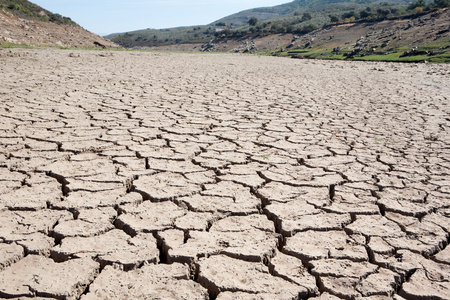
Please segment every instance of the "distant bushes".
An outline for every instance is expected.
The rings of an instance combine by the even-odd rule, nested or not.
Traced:
[[[265,35],[274,34],[281,34],[285,33],[298,34],[300,35],[308,33],[317,29],[318,27],[313,24],[303,25],[294,24],[294,25],[275,23],[264,23],[256,26],[252,26],[247,29],[231,29],[229,28],[215,33],[215,38],[236,38],[245,36],[249,34]]]
[[[397,6],[393,6],[387,2],[382,3],[376,7],[371,7],[369,6],[364,9],[357,12],[354,10],[347,11],[340,16],[333,15],[329,15],[330,23],[336,23],[341,22],[346,23],[355,21],[360,20],[376,20],[376,21],[394,17],[400,17],[410,15],[418,14],[435,9],[442,8],[450,6],[450,0],[434,0],[434,3],[430,4],[426,4],[425,0],[417,0],[417,1],[410,4],[411,5],[401,7]]]
[[[434,5],[439,8],[449,7],[450,5],[450,0],[434,0]]]

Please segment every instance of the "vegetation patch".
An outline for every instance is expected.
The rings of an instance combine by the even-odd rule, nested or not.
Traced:
[[[418,62],[441,63],[450,63],[450,47],[448,50],[444,50],[438,45],[424,45],[417,48],[419,54],[415,55],[405,55],[405,53],[409,51],[406,47],[398,48],[387,54],[380,54],[364,55],[353,57],[348,56],[349,51],[343,51],[339,53],[336,53],[331,50],[321,49],[295,50],[287,52],[272,52],[268,54],[283,57],[316,59],[339,60],[371,61],[402,62],[412,62],[416,63]]]
[[[4,42],[0,41],[0,48],[34,48],[34,47],[29,45],[23,44],[19,44],[7,42]]]
[[[70,18],[61,16],[60,14],[55,14],[51,12],[46,10],[39,6],[26,0],[0,0],[0,9],[11,13],[18,17],[24,18],[28,18],[48,22],[52,22],[58,24],[76,25]]]

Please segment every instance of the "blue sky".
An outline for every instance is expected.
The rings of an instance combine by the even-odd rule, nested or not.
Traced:
[[[247,9],[259,7],[273,6],[290,2],[293,0],[184,0],[130,0],[126,1],[108,0],[30,0],[33,2],[54,13],[58,13],[64,16],[69,17],[86,29],[93,32],[101,35],[118,32],[123,32],[149,28],[167,28],[180,26],[199,25],[203,25],[208,24],[228,15]]]

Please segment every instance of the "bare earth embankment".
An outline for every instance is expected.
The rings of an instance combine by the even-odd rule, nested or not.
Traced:
[[[104,38],[90,32],[75,24],[58,24],[51,22],[46,22],[38,20],[20,18],[10,13],[0,9],[0,45],[5,44],[36,46],[63,47],[88,48],[120,48],[120,46]]]
[[[280,58],[216,54],[211,55],[126,52],[39,50],[7,50],[0,50],[0,297],[14,298],[105,299],[145,298],[174,299],[287,299],[304,298],[327,299],[368,297],[372,299],[446,299],[450,294],[450,252],[449,248],[450,208],[450,65],[402,64],[293,60]]]

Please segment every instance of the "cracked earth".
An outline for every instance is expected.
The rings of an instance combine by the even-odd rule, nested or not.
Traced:
[[[165,53],[0,49],[0,298],[113,299],[393,299],[448,299],[450,295],[450,253],[449,249],[450,207],[450,65],[431,65],[293,60],[280,58],[215,54],[210,55]]]

